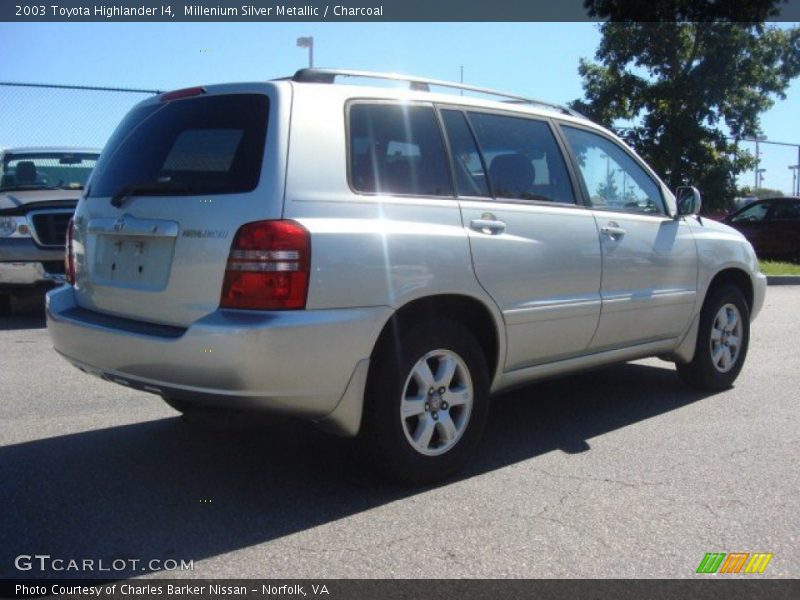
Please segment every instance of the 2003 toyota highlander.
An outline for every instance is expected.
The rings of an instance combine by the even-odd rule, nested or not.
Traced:
[[[700,194],[692,187],[669,191],[656,174],[615,135],[564,107],[483,89],[390,74],[308,69],[280,81],[187,88],[146,100],[130,112],[107,143],[68,232],[67,284],[48,294],[48,326],[56,350],[78,368],[117,383],[157,394],[183,414],[214,407],[275,411],[305,418],[334,433],[362,436],[393,474],[420,483],[453,473],[475,448],[487,417],[490,394],[537,379],[654,355],[676,362],[678,374],[689,385],[715,391],[732,385],[746,358],[750,323],[762,307],[766,283],[750,244],[731,227],[699,217]],[[410,82],[406,88],[339,84],[342,76]],[[430,92],[431,85],[479,92],[481,98]]]

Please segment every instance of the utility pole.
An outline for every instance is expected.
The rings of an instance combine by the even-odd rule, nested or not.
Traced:
[[[309,36],[305,37],[298,37],[296,43],[298,47],[303,47],[308,48],[309,68],[313,68],[313,54],[314,40],[313,36]]]
[[[606,181],[607,185],[611,177],[610,158],[607,154],[601,152],[598,157],[602,159],[605,158],[606,160]]]
[[[756,178],[756,188],[760,187],[760,182],[762,179],[762,174],[763,170],[759,168],[760,162],[760,158],[759,141],[766,140],[766,136],[756,136],[755,139],[756,167],[755,172],[756,170],[755,180]]]
[[[797,185],[798,179],[798,169],[800,169],[800,163],[798,164],[789,166],[788,169],[792,171],[792,195],[800,196],[800,186]]]
[[[759,188],[759,180],[764,178],[763,177],[759,178],[758,167],[758,163],[760,159],[759,148],[759,141],[771,145],[793,147],[797,149],[797,161],[796,165],[800,165],[800,144],[775,141],[767,141],[766,136],[757,136],[757,138],[728,138],[737,142],[737,148],[739,141],[748,141],[755,142],[756,146],[756,158],[757,162],[756,167],[756,180],[755,185]],[[796,189],[793,187],[792,193],[800,196],[800,174],[795,170],[797,178]],[[791,170],[794,167],[790,166]]]
[[[755,178],[755,182],[754,184],[756,188],[760,187],[759,181],[761,180],[759,169],[760,159],[760,155],[759,142],[766,141],[768,136],[762,135],[757,135],[751,138],[742,138],[743,141],[750,141],[755,142],[755,151],[756,159],[755,172],[754,174]]]

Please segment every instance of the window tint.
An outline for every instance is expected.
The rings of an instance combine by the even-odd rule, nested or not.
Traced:
[[[465,115],[461,111],[449,110],[442,110],[442,116],[446,129],[454,166],[456,185],[458,194],[462,196],[490,196],[488,184],[479,152],[467,123]]]
[[[231,94],[206,96],[142,106],[130,112],[111,137],[101,157],[91,184],[90,196],[113,196],[127,186],[150,186],[153,190],[140,192],[167,196],[171,194],[219,194],[251,191],[257,186],[261,169],[267,125],[269,102],[266,96],[258,94]]]
[[[783,220],[794,219],[800,219],[800,202],[775,202],[770,218],[773,219]]]
[[[488,170],[489,182],[496,197],[574,203],[574,196],[563,157],[550,128],[546,122],[529,119],[471,112],[468,117],[474,129]]]
[[[204,171],[225,172],[229,171],[236,151],[241,141],[243,133],[242,129],[192,129],[181,132],[175,141],[164,163],[163,170],[168,171]]]
[[[771,203],[767,202],[762,202],[751,205],[732,217],[731,222],[759,222],[765,220],[771,206]]]
[[[452,195],[445,150],[433,107],[357,103],[350,106],[349,121],[351,182],[355,191],[371,193],[446,196]]]
[[[649,214],[665,214],[663,201],[659,188],[643,168],[638,165],[619,145],[604,137],[584,130],[566,126],[562,126],[577,161],[593,207],[622,211]]]

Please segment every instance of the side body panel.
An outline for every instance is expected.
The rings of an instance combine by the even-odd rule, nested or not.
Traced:
[[[480,282],[500,306],[506,324],[508,348],[504,370],[509,371],[585,352],[597,328],[600,311],[601,258],[596,225],[591,212],[581,207],[471,200],[461,200],[466,229],[469,233],[475,271]],[[506,224],[503,233],[493,234],[470,228],[472,222],[487,218],[496,219]]]
[[[478,283],[473,272],[468,235],[463,226],[458,201],[453,197],[410,197],[354,193],[347,180],[346,100],[351,93],[343,86],[296,86],[286,178],[286,194],[283,217],[299,221],[311,232],[312,244],[311,273],[307,306],[309,310],[358,306],[385,306],[397,309],[418,298],[454,294],[472,298],[482,303],[492,315],[498,332],[501,358],[505,353],[502,315],[492,300]]]
[[[687,327],[691,319],[696,301],[697,271],[697,252],[691,230],[684,221],[662,216],[639,215],[598,209],[595,213],[601,233],[606,226],[617,227],[625,231],[623,235],[614,237],[600,233],[603,254],[602,313],[599,327],[591,346],[595,351],[679,336]]]

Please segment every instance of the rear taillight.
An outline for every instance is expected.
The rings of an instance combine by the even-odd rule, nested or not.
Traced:
[[[220,306],[226,308],[272,310],[305,309],[308,287],[311,249],[309,232],[299,223],[289,220],[272,220],[249,223],[239,228],[231,247],[223,285]]]
[[[74,257],[73,244],[74,220],[70,219],[67,228],[66,237],[65,260],[65,274],[67,283],[71,284],[71,285],[75,283]]]

